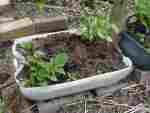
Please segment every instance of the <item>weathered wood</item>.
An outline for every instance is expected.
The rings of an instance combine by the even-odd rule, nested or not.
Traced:
[[[7,22],[11,22],[15,20],[13,19],[15,18],[11,17],[0,16],[0,24]]]
[[[33,23],[31,19],[29,18],[26,18],[18,20],[12,22],[8,22],[6,23],[0,24],[1,29],[0,32],[0,41],[8,40],[23,36],[30,35],[34,33],[35,32],[34,29]]]
[[[53,32],[67,29],[67,23],[66,25],[67,19],[67,18],[63,16],[56,16],[58,17],[53,17],[41,18],[37,18],[33,19],[33,22],[35,26],[35,29],[36,33],[51,32]]]
[[[0,0],[0,12],[2,12],[11,8],[11,5],[10,0]]]
[[[0,26],[1,30],[0,31],[0,41],[3,41],[15,39],[23,36],[26,36],[38,33],[53,32],[67,29],[67,19],[65,17],[61,16],[60,17],[50,18],[33,18],[35,19],[25,18],[14,21],[12,21],[5,23],[1,23]]]

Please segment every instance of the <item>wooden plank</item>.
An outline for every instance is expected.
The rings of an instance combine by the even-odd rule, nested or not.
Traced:
[[[0,12],[2,12],[11,8],[11,5],[10,0],[0,0]]]
[[[1,24],[0,25],[1,28],[0,33],[0,41],[10,40],[16,38],[23,36],[30,35],[34,33],[34,28],[32,20],[29,18],[26,18],[22,19],[14,21]]]
[[[15,39],[20,37],[27,36],[38,33],[53,32],[67,29],[67,19],[65,17],[61,16],[57,17],[42,18],[35,18],[33,19],[29,18],[25,18],[17,20],[4,23],[1,23],[0,26],[1,30],[0,31],[0,41],[3,41]]]
[[[53,32],[67,29],[67,18],[64,16],[58,16],[56,17],[50,17],[44,18],[46,17],[41,18],[37,18],[33,19],[33,22],[35,26],[35,29],[36,33],[42,33],[49,32]]]
[[[11,22],[15,20],[13,19],[15,18],[11,17],[0,16],[0,24],[8,22]]]

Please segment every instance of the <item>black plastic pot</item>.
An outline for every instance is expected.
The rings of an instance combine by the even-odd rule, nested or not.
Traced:
[[[121,37],[119,44],[120,47],[123,53],[132,60],[134,65],[139,69],[144,70],[150,70],[150,54],[146,53],[144,50],[143,46],[135,40],[135,39],[132,35],[127,32],[122,32],[118,35]]]

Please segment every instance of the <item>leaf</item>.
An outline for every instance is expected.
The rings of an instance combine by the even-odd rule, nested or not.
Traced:
[[[32,50],[33,46],[32,47],[32,43],[28,42],[28,43],[21,44],[20,47],[26,50]]]
[[[61,67],[63,67],[67,61],[68,60],[67,55],[68,54],[63,53],[61,53],[57,55],[56,56],[54,59],[54,65]]]

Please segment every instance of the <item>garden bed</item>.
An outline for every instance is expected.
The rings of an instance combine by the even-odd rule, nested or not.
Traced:
[[[113,84],[126,77],[132,70],[132,65],[131,61],[127,58],[126,57],[122,57],[118,52],[115,52],[115,48],[110,44],[112,46],[106,46],[105,42],[101,42],[103,41],[93,43],[85,42],[80,41],[78,36],[70,30],[71,31],[65,31],[59,32],[40,35],[37,35],[16,40],[14,45],[13,48],[13,53],[16,57],[15,61],[18,61],[15,63],[17,68],[16,77],[16,81],[20,88],[23,94],[27,97],[34,100],[40,100],[58,97],[80,92],[105,86]],[[61,77],[58,76],[51,79],[44,85],[41,87],[38,86],[42,86],[38,84],[34,85],[32,83],[29,87],[25,87],[25,80],[30,79],[24,75],[28,72],[26,70],[23,74],[23,70],[25,70],[25,65],[23,65],[26,61],[27,52],[17,48],[19,47],[18,44],[31,43],[32,40],[32,46],[36,48],[38,54],[43,55],[43,50],[48,52],[51,59],[57,53],[61,51],[66,52],[65,54],[68,54],[68,58],[69,60],[64,64],[68,64],[64,66],[65,75],[61,75]],[[30,77],[30,73],[26,74]],[[32,91],[32,94],[30,94],[30,91]],[[42,57],[46,60],[44,57],[47,57],[45,56]],[[41,90],[41,92],[38,91]],[[45,86],[48,85],[50,86]]]

